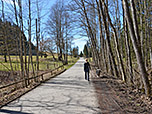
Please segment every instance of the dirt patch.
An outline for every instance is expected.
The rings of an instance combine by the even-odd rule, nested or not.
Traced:
[[[102,75],[99,77],[92,77],[92,81],[94,85],[96,92],[96,93],[101,110],[106,113],[122,114],[151,114],[152,112],[152,103],[151,99],[147,98],[142,92],[138,91],[135,87],[131,86],[129,86],[121,81],[112,76]],[[93,72],[94,75],[92,76],[95,76],[95,72]]]

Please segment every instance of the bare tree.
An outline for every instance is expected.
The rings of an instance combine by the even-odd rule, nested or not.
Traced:
[[[62,61],[65,64],[67,64],[68,60],[68,51],[70,47],[70,43],[69,42],[71,39],[72,30],[73,26],[72,27],[73,20],[71,15],[68,11],[68,7],[63,3],[63,0],[59,0],[61,1],[57,2],[52,6],[49,18],[47,24],[47,31],[50,36],[50,37],[52,40],[53,43],[54,41],[56,45],[56,49],[58,54],[58,60]],[[52,52],[51,49],[50,51]]]
[[[3,36],[4,40],[3,38],[4,42],[4,43],[6,47],[7,54],[9,58],[10,65],[11,69],[11,75],[13,75],[13,68],[11,59],[9,50],[7,42],[8,40],[7,36],[8,38],[7,31],[7,27],[6,29],[7,23],[8,22],[5,22],[4,9],[4,5],[3,0],[1,0],[2,2],[2,14],[4,25],[3,32]],[[9,29],[9,28],[8,27],[8,29]]]
[[[28,64],[30,64],[30,59],[31,61],[32,71],[34,75],[35,73],[34,72],[33,61],[31,47],[31,20],[32,22],[31,17],[31,0],[29,0],[29,24],[28,22],[29,26],[28,32],[29,38],[29,57],[28,62],[29,60]],[[28,68],[29,70],[29,67]]]
[[[24,70],[24,66],[23,63],[24,63],[23,58],[23,46],[22,48],[23,42],[23,38],[22,34],[23,30],[23,24],[22,11],[22,0],[18,0],[19,10],[19,19],[20,27],[19,27],[21,31],[20,33],[19,31],[19,40],[20,44],[19,42],[20,46],[20,57],[21,71],[21,75],[24,80],[26,78]],[[27,86],[26,79],[25,81],[25,86]]]

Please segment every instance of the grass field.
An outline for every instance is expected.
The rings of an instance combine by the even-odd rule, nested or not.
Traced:
[[[39,55],[39,70],[53,69],[55,67],[62,65],[62,62],[60,61],[53,61],[53,57],[51,56],[47,56],[47,58],[43,58],[45,57],[41,58]],[[9,61],[5,62],[4,61],[4,57],[2,56],[0,56],[0,71],[10,71],[11,69],[9,60],[8,56],[7,59]],[[21,68],[19,56],[11,56],[12,65],[13,67],[13,71],[20,71]],[[72,59],[69,55],[68,59],[69,63],[71,63],[70,65],[76,62],[77,58],[72,57]],[[36,56],[33,56],[33,64],[35,70],[36,64]],[[32,67],[30,63],[29,68],[31,71],[32,69]],[[27,62],[28,60],[28,55],[27,57]],[[25,60],[25,57],[22,58]],[[73,62],[70,62],[71,61]]]

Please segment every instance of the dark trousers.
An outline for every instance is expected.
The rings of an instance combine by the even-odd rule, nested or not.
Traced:
[[[85,79],[89,81],[89,72],[85,72]]]

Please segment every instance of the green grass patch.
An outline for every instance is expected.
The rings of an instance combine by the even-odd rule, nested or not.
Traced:
[[[59,66],[63,65],[64,64],[60,61],[53,61],[53,57],[49,55],[48,57],[47,55],[47,58],[42,57],[42,59],[39,55],[39,70],[42,70],[53,69]],[[0,71],[7,71],[11,70],[10,64],[8,56],[7,55],[7,60],[9,61],[5,62],[4,61],[4,56],[0,56]],[[11,60],[13,68],[13,71],[20,71],[21,69],[20,61],[19,56],[11,56]],[[66,69],[70,68],[71,66],[75,64],[75,62],[79,59],[72,57],[72,59],[70,55],[68,58],[68,63],[70,64],[66,65]],[[33,60],[33,66],[35,70],[36,68],[36,56],[32,56]],[[30,62],[29,69],[31,72],[32,68],[31,63]],[[27,56],[27,62],[29,61],[28,60],[29,56]],[[25,58],[23,55],[23,59],[25,62]],[[27,64],[27,68],[28,66],[28,62]],[[56,57],[57,59],[57,56]],[[25,64],[24,65],[25,67]]]

